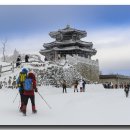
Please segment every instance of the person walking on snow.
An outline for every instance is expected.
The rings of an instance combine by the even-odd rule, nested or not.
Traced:
[[[85,80],[82,80],[82,84],[83,92],[85,92],[85,87],[86,83]]]
[[[66,91],[67,85],[65,80],[61,81],[63,82],[58,81],[61,83],[63,90],[63,94],[64,92],[67,93],[67,89]]]
[[[35,76],[33,72],[29,72],[24,84],[24,94],[23,92],[24,98],[24,105],[22,111],[25,116],[26,114],[26,110],[28,102],[29,97],[30,98],[32,106],[32,112],[35,113],[37,112],[35,104],[35,96],[34,91],[37,92],[38,92],[36,85],[36,80]],[[30,85],[30,89],[29,87]]]
[[[130,88],[129,84],[127,84],[124,89],[126,96],[127,98],[129,94],[129,86]]]
[[[21,72],[20,71],[19,76],[17,80],[16,79],[17,87],[18,88],[19,88],[20,97],[21,101],[20,111],[22,111],[23,103],[24,102],[23,99],[23,95],[24,89],[23,88],[23,84],[27,76],[28,70],[25,68],[23,68]]]
[[[78,93],[78,80],[76,80],[74,84],[74,92],[77,90]]]
[[[83,82],[84,81],[80,80],[79,84],[80,90],[80,92],[83,92]]]

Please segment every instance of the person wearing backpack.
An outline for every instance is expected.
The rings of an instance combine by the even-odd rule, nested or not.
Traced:
[[[29,72],[27,77],[24,83],[24,88],[23,86],[24,90],[24,94],[23,92],[24,98],[24,105],[22,111],[25,116],[26,114],[26,110],[28,102],[29,97],[30,98],[32,106],[32,112],[35,113],[37,112],[35,105],[35,98],[34,91],[37,92],[38,92],[36,85],[36,80],[35,76],[33,72]]]
[[[23,102],[24,104],[23,97],[23,92],[24,92],[23,88],[23,84],[27,76],[28,70],[25,68],[23,68],[21,72],[20,71],[19,76],[16,82],[17,84],[17,88],[19,88],[20,97],[21,101],[20,111],[22,112]]]

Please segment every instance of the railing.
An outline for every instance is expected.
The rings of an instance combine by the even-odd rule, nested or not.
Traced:
[[[3,66],[3,65],[0,65],[0,78],[3,73],[11,71],[14,72],[14,69],[18,67],[15,66],[16,62],[13,62],[7,65],[5,65]],[[34,63],[34,62],[38,62],[38,63],[44,63],[40,61],[20,62],[20,64],[24,64],[24,63]],[[6,69],[8,67],[8,69]],[[10,66],[10,69],[9,69]],[[5,68],[5,69],[4,68]]]
[[[11,63],[8,65],[3,65],[5,66],[0,65],[0,76],[1,78],[1,74],[7,72],[11,71],[14,72],[14,70],[16,67],[15,68],[14,63],[15,62]],[[9,69],[5,69],[3,68],[8,68],[6,67],[12,67]],[[4,69],[4,70],[3,71],[3,69]]]

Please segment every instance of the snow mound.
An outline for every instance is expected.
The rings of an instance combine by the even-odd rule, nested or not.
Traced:
[[[0,61],[0,65],[4,66],[9,64],[10,63]]]

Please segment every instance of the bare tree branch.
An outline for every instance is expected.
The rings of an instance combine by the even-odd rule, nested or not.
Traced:
[[[1,39],[1,42],[3,46],[2,49],[3,49],[3,53],[4,63],[6,59],[5,58],[5,51],[7,40],[6,36],[4,39]]]

